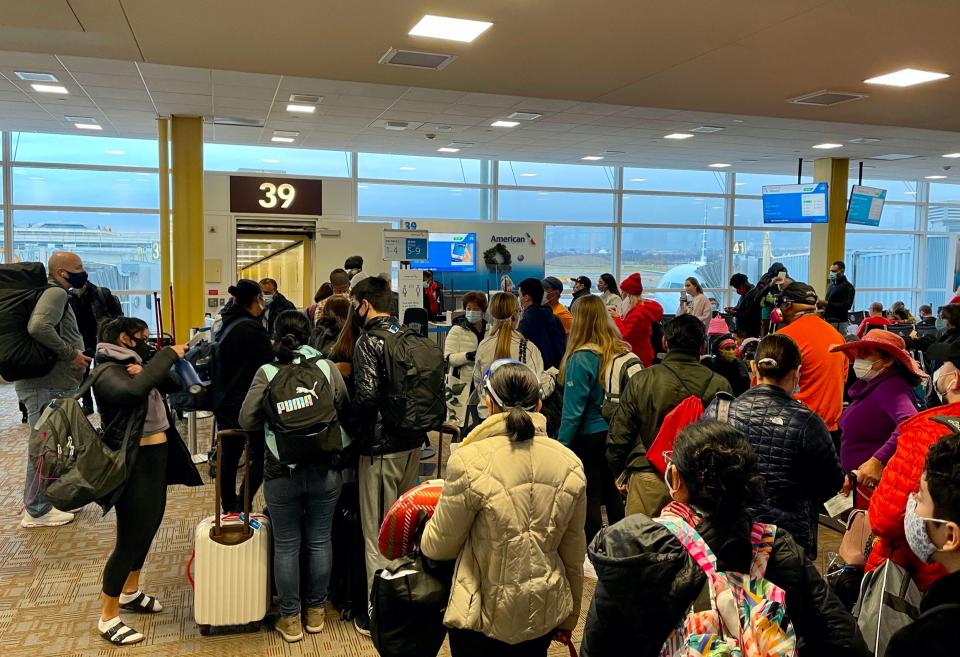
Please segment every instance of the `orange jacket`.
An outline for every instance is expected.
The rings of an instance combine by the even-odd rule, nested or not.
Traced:
[[[924,411],[901,423],[897,430],[899,434],[895,453],[886,465],[879,483],[870,501],[869,518],[876,540],[866,566],[868,571],[878,567],[888,558],[908,570],[921,590],[925,590],[947,572],[938,564],[925,564],[914,555],[906,541],[903,526],[906,505],[909,495],[918,491],[929,446],[943,436],[952,433],[948,427],[931,419],[943,415],[960,417],[960,402]]]

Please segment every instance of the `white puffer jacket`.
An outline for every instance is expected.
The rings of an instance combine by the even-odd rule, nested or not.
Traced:
[[[548,397],[554,390],[556,385],[554,376],[545,372],[541,353],[535,343],[522,336],[517,330],[513,330],[511,335],[510,358],[517,360],[526,364],[530,367],[541,382],[542,399]],[[478,405],[478,416],[484,419],[488,416],[488,412],[482,391],[483,378],[489,368],[496,360],[496,350],[498,339],[496,328],[492,327],[485,338],[478,344],[473,372],[474,397]]]
[[[567,448],[546,436],[546,419],[538,413],[531,414],[537,429],[533,440],[512,442],[506,428],[507,413],[494,414],[472,431],[450,458],[443,492],[434,515],[427,524],[420,543],[423,554],[435,560],[457,560],[451,593],[444,620],[448,627],[472,630],[511,644],[543,636],[557,628],[573,630],[578,619],[582,594],[585,547],[586,479],[580,460]]]
[[[467,407],[470,402],[473,380],[474,361],[467,359],[468,353],[477,351],[478,343],[476,333],[461,323],[455,323],[449,331],[444,344],[444,354],[448,368],[446,377],[448,420],[455,422],[458,427],[464,427]]]

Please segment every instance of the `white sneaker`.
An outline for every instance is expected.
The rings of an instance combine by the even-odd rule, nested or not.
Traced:
[[[47,513],[39,517],[33,518],[28,512],[24,512],[20,525],[23,528],[52,527],[66,525],[74,520],[74,514],[57,510],[58,509],[52,508]]]

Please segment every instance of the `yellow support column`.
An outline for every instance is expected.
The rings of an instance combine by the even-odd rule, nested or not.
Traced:
[[[171,120],[171,133],[173,184],[173,265],[174,305],[177,342],[184,342],[189,336],[189,328],[203,325],[204,318],[203,271],[203,176],[202,119],[198,117],[183,117],[173,116]]]
[[[827,224],[813,224],[812,229],[808,281],[817,291],[821,298],[825,298],[829,283],[829,267],[835,261],[844,259],[849,159],[822,158],[814,161],[814,182],[828,182],[828,214],[829,220]]]
[[[169,120],[165,118],[160,118],[157,125],[158,129],[158,155],[160,227],[160,280],[159,289],[161,304],[165,325],[169,327],[169,322],[171,307],[169,290],[172,283],[171,270],[170,197],[169,172]]]

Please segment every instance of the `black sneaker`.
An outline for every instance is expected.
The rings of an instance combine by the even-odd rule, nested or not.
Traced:
[[[359,614],[354,617],[353,621],[354,629],[360,634],[367,637],[371,637],[370,622],[367,614]]]

